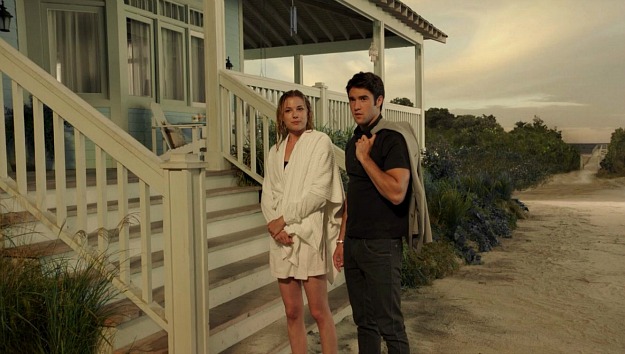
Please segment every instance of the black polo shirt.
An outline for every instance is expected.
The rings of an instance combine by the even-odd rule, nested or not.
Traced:
[[[353,136],[347,144],[345,156],[346,162],[346,168],[349,179],[347,190],[348,215],[346,233],[347,238],[376,239],[401,238],[408,234],[409,212],[409,198],[405,198],[401,204],[394,205],[380,194],[357,158],[355,152],[355,143],[363,135],[371,136],[370,130],[380,121],[381,117],[363,130],[359,126],[355,130]],[[403,137],[399,132],[385,129],[378,132],[370,153],[371,158],[381,170],[386,171],[395,168],[405,168],[410,170],[410,160],[406,144]],[[407,197],[411,190],[409,185]]]

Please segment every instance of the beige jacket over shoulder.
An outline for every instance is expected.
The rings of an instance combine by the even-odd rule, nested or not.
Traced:
[[[328,274],[328,280],[332,283],[336,273],[332,263],[332,255],[336,247],[336,241],[340,228],[344,195],[339,169],[335,162],[333,145],[327,134],[311,130],[303,133],[298,140],[290,156],[288,164],[284,167],[286,140],[281,143],[278,148],[274,145],[270,150],[266,163],[261,202],[262,211],[267,222],[283,216],[286,223],[285,231],[293,236],[293,245],[285,246],[270,238],[270,266],[272,275],[278,278],[293,277],[297,279],[306,279],[310,276],[324,274]]]
[[[426,195],[423,183],[423,169],[421,165],[421,153],[418,141],[412,128],[408,122],[393,122],[382,119],[378,123],[371,131],[372,135],[383,129],[388,129],[401,133],[406,143],[410,157],[412,186],[412,194],[410,204],[410,210],[409,233],[406,238],[409,246],[415,248],[419,252],[423,244],[432,242],[432,235],[428,209]],[[416,234],[418,242],[413,242]]]

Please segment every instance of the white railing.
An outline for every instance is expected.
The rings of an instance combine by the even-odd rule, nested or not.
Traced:
[[[268,153],[274,139],[270,139],[270,134],[275,134],[275,130],[270,128],[271,124],[275,124],[275,118],[278,98],[286,91],[293,89],[293,84],[286,84],[282,82],[271,82],[273,88],[263,88],[241,81],[242,74],[226,71],[221,71],[220,76],[221,97],[222,137],[222,148],[223,156],[234,165],[258,182],[262,184],[264,158]],[[335,146],[335,152],[339,166],[345,170],[344,153],[339,147]],[[297,88],[310,98],[315,88]],[[256,83],[261,83],[255,77]]]
[[[310,99],[316,126],[321,126],[333,130],[353,129],[354,125],[349,106],[349,102],[345,94],[329,91],[321,82],[311,87],[229,71],[222,71],[220,75],[222,132],[222,151],[225,158],[258,182],[262,184],[263,172],[263,156],[267,156],[270,145],[270,134],[275,134],[275,130],[270,129],[271,122],[275,123],[275,117],[279,97],[285,92],[296,88]],[[422,122],[421,109],[386,103],[384,103],[384,118],[393,121],[405,121],[411,123],[417,133],[420,129]],[[335,146],[335,153],[340,167],[345,170],[344,151]]]
[[[202,195],[204,164],[192,159],[192,155],[174,156],[166,163],[63,85],[4,41],[0,39],[0,78],[3,74],[10,78],[14,128],[9,134],[13,141],[6,140],[4,108],[0,113],[0,187],[12,197],[20,206],[34,216],[77,253],[86,258],[110,251],[109,269],[117,275],[113,283],[160,327],[168,332],[170,352],[193,352],[190,348],[208,332],[208,305],[203,312],[202,298],[208,298],[208,280],[206,263],[205,220],[205,203],[198,196]],[[153,299],[156,277],[153,273],[152,258],[158,246],[161,242],[165,275],[162,279],[165,297],[163,306]],[[33,123],[32,131],[25,126],[24,97],[32,99]],[[75,162],[71,169],[67,170],[65,146],[73,143],[73,153],[67,153]],[[46,156],[54,156],[54,172],[46,168]],[[53,149],[45,146],[45,134],[53,134]],[[26,165],[34,160],[34,186]],[[0,107],[4,107],[4,86],[0,79]],[[47,184],[51,179],[55,185],[55,194],[48,193]],[[52,132],[45,130],[43,122],[52,119]],[[67,188],[67,176],[75,180],[75,189]],[[97,218],[88,218],[88,210],[97,209]],[[116,176],[116,184],[107,184],[110,175]],[[117,238],[116,244],[108,243],[111,234]],[[118,213],[108,212],[111,205],[116,205]],[[194,279],[188,269],[199,269]],[[14,151],[14,162],[9,159],[8,150]],[[140,267],[131,269],[131,263],[140,262]],[[135,226],[119,220],[135,220]],[[27,136],[33,136],[33,142],[27,142]],[[177,240],[171,242],[174,229]],[[179,304],[174,314],[173,303]],[[156,242],[158,232],[162,238]]]
[[[340,130],[351,129],[355,126],[349,108],[349,102],[347,96],[344,92],[337,92],[329,91],[323,83],[318,83],[312,87],[294,84],[272,79],[263,78],[242,73],[229,71],[228,74],[251,88],[260,95],[276,106],[280,97],[284,92],[297,88],[308,97],[311,102],[316,127],[325,127],[332,130]],[[410,123],[416,131],[422,130],[422,109],[393,104],[386,102],[384,106],[383,116],[390,121],[405,121]],[[275,117],[275,112],[267,113],[270,117]]]

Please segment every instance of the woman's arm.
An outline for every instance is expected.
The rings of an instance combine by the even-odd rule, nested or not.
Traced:
[[[298,202],[290,202],[284,206],[284,221],[286,225],[297,223],[309,215],[323,208],[326,204],[326,198],[321,195],[319,195],[330,189],[333,180],[334,160],[334,154],[330,139],[326,136],[317,143],[313,150],[313,154],[309,156],[306,179],[312,182],[307,191]]]

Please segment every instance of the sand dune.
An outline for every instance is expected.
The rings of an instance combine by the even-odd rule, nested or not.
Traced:
[[[413,353],[625,353],[625,178],[606,180],[596,179],[597,159],[593,157],[582,171],[556,176],[547,184],[517,195],[530,209],[529,219],[520,221],[511,239],[504,239],[501,246],[482,255],[483,266],[464,266],[453,276],[436,281],[433,285],[404,292],[403,307]],[[357,353],[356,330],[349,316],[337,326],[341,353]],[[309,353],[320,353],[316,337],[311,335]]]

